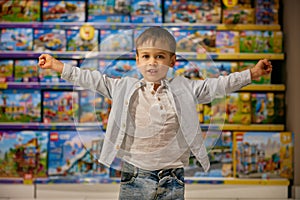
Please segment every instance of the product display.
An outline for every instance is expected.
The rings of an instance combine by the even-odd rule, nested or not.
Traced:
[[[74,183],[99,182],[120,177],[121,161],[115,160],[110,169],[95,162],[95,158],[101,149],[112,102],[100,94],[74,86],[60,78],[60,74],[47,69],[37,69],[37,59],[40,53],[50,53],[63,62],[88,70],[98,70],[114,78],[118,78],[127,76],[141,78],[135,63],[134,41],[147,26],[165,26],[174,36],[177,43],[177,59],[171,77],[182,76],[195,80],[222,76],[252,68],[259,59],[270,56],[280,63],[283,59],[283,33],[280,28],[267,25],[278,25],[279,0],[238,1],[237,7],[227,8],[221,0],[180,1],[176,0],[111,0],[107,1],[95,0],[41,0],[21,1],[15,0],[4,3],[0,11],[0,51],[8,54],[0,59],[0,178],[22,177],[26,174],[30,174],[60,183],[70,182]],[[197,110],[204,134],[214,134],[205,132],[212,119],[221,122],[225,119],[223,131],[215,146],[209,153],[212,168],[205,173],[192,156],[189,165],[186,169],[186,177],[191,178],[199,177],[212,178],[252,178],[263,179],[282,178],[292,179],[293,169],[292,163],[293,147],[292,133],[285,132],[285,96],[284,89],[273,89],[272,73],[252,82],[252,88],[245,91],[240,91],[227,95],[225,108],[217,101],[212,104],[198,104]],[[8,23],[30,21],[34,25],[18,23],[13,27]],[[283,130],[273,131],[280,124]],[[13,132],[5,123],[15,127]]]

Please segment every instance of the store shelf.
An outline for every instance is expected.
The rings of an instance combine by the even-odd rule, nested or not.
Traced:
[[[7,58],[14,59],[19,58],[38,59],[39,56],[44,53],[50,54],[55,57],[59,58],[76,59],[91,59],[95,58],[100,59],[135,59],[135,52],[55,52],[57,51],[49,52],[44,52],[22,51],[17,52],[15,51],[7,52],[9,51],[0,51],[0,58]],[[285,56],[284,53],[216,53],[212,52],[204,53],[194,53],[178,52],[177,55],[178,59],[204,60],[257,60],[265,58],[272,60],[284,60]]]
[[[240,90],[243,91],[285,91],[285,85],[283,84],[271,84],[261,85],[255,84],[251,84],[247,86],[246,86]]]
[[[267,25],[245,24],[237,24],[233,25],[219,24],[211,24],[189,23],[106,23],[84,22],[34,22],[36,23],[28,22],[3,22],[0,24],[0,28],[44,28],[67,29],[79,29],[83,25],[87,24],[91,25],[97,29],[140,29],[149,27],[154,26],[160,26],[171,29],[184,29],[205,30],[264,30],[281,31],[281,25]]]
[[[285,126],[282,124],[252,124],[248,125],[236,124],[224,124],[222,130],[235,131],[283,131],[285,130]]]
[[[24,129],[31,130],[97,130],[101,129],[102,131],[102,125],[100,122],[98,123],[51,123],[48,124],[36,122],[37,123],[27,122],[10,123],[6,122],[0,122],[0,130],[26,130]]]

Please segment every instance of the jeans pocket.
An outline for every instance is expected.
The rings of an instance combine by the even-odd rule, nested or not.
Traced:
[[[134,173],[126,172],[122,172],[121,179],[121,183],[119,184],[126,184],[133,183],[136,177],[135,178]]]

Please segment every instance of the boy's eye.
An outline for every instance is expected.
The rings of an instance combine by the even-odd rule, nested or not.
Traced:
[[[155,57],[159,59],[163,59],[166,58],[162,55],[159,55]]]
[[[142,58],[149,58],[149,55],[143,55]]]

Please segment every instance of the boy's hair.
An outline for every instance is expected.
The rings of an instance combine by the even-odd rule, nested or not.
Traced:
[[[176,42],[174,37],[170,32],[163,28],[159,27],[151,27],[147,29],[136,39],[136,49],[140,48],[140,47],[149,45],[149,47],[157,47],[170,52],[170,53],[175,54],[176,50]],[[158,46],[163,46],[162,48]]]

